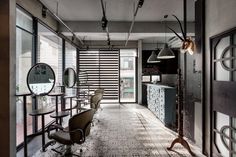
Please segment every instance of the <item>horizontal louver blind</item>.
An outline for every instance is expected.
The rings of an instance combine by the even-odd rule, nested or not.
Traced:
[[[104,95],[103,99],[118,100],[119,94],[119,64],[119,51],[80,51],[79,56],[79,73],[86,71],[87,75],[87,82],[90,86],[90,90],[93,91],[99,88],[103,88],[105,92],[104,91]],[[80,86],[84,86],[81,88],[89,88],[84,85],[80,83]],[[79,77],[81,77],[80,74]]]

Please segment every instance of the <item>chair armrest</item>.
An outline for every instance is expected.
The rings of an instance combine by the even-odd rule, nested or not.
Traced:
[[[64,130],[64,128],[60,125],[56,124],[52,124],[50,125],[49,125],[47,130],[48,136],[49,139],[50,137],[50,131],[53,129],[57,129]]]
[[[91,125],[92,121],[90,121],[86,124],[85,128],[84,132],[85,132],[89,125],[90,123]]]
[[[90,103],[90,108],[95,109],[96,108],[96,104],[92,103]]]
[[[82,137],[81,143],[83,143],[85,140],[85,134],[83,130],[79,128],[78,129],[70,130],[72,131],[67,131],[63,130],[63,132],[70,133],[80,132],[80,133]]]
[[[85,141],[86,137],[86,131],[88,127],[92,122],[93,121],[89,121],[86,125],[84,131],[83,130],[84,134],[84,136],[83,143]]]

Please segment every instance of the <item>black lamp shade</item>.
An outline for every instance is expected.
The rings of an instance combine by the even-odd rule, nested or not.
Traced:
[[[164,47],[160,52],[157,57],[159,59],[168,59],[175,58],[174,52],[169,48],[167,44],[165,44]]]

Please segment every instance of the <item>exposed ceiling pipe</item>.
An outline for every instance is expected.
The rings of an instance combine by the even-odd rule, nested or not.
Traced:
[[[103,30],[106,30],[107,38],[107,43],[110,47],[111,43],[110,40],[109,29],[107,23],[108,25],[108,19],[107,21],[106,14],[103,0],[101,0],[102,10],[103,14],[102,21],[102,26]]]
[[[130,35],[132,31],[135,20],[138,12],[139,8],[141,8],[144,2],[144,0],[139,0],[139,1],[137,5],[134,13],[133,18],[131,25],[129,29],[128,35],[125,43],[125,46],[127,46]]]
[[[46,8],[46,11],[52,15],[55,19],[69,30],[72,34],[72,40],[75,38],[79,40],[79,42],[83,45],[85,45],[81,38],[74,33],[71,29],[60,17],[50,10],[48,8],[41,0],[37,0],[42,4],[42,6]]]

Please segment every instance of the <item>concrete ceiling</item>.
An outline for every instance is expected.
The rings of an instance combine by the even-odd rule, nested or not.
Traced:
[[[101,23],[102,13],[101,4],[100,0],[41,0],[49,9],[55,13],[58,13],[58,16],[64,21],[69,22],[69,26],[74,30],[75,34],[79,36],[85,40],[108,40],[105,32],[101,30]],[[165,14],[175,14],[181,21],[183,18],[183,0],[145,0],[142,8],[139,9],[136,19],[137,22],[141,22],[142,25],[136,23],[132,32],[130,36],[130,40],[138,40],[140,39],[147,43],[151,43],[155,42],[164,43],[165,41],[165,37],[164,30],[160,31],[161,32],[155,31],[160,27],[164,27],[159,25],[153,25],[151,30],[150,22],[155,22],[162,21]],[[110,37],[111,41],[117,41],[126,40],[131,22],[133,17],[134,7],[134,2],[136,6],[139,0],[103,0],[106,4],[106,12],[107,18],[109,22]],[[194,4],[195,0],[187,0],[188,5],[187,16],[187,21],[194,21]],[[167,33],[167,40],[171,37],[176,36],[172,33]],[[176,21],[173,17],[169,16],[167,21]],[[70,36],[71,34],[64,30],[60,30],[66,35]],[[171,27],[179,31],[179,27],[177,23],[176,27]],[[194,33],[191,30],[190,33]],[[90,28],[91,30],[87,30]]]
[[[165,33],[131,33],[129,40],[134,41],[141,39],[145,42],[143,43],[165,43],[165,41],[167,41],[171,38],[175,36],[175,34],[173,33],[166,33],[166,36]],[[80,32],[75,34],[78,35],[84,40],[92,41],[93,40],[98,41],[102,41],[107,40],[107,36],[106,33],[84,33]],[[128,35],[128,33],[110,33],[110,38],[115,41],[125,41]],[[62,33],[66,36],[71,36],[71,34],[69,33]],[[189,33],[186,35],[190,36],[194,36],[194,34],[193,33]],[[181,35],[180,32],[179,35]]]
[[[58,14],[63,20],[68,21],[100,21],[102,16],[102,12],[100,0],[40,0],[45,4],[46,4],[48,8]],[[164,14],[174,14],[182,20],[183,14],[183,0],[145,0],[143,6],[139,11],[137,16],[136,21],[162,21]],[[106,13],[108,21],[132,21],[134,10],[134,4],[138,4],[138,0],[103,0],[106,4]],[[194,0],[187,0],[188,4],[188,15],[187,17],[188,21],[194,21]],[[173,20],[171,17],[169,20]]]

